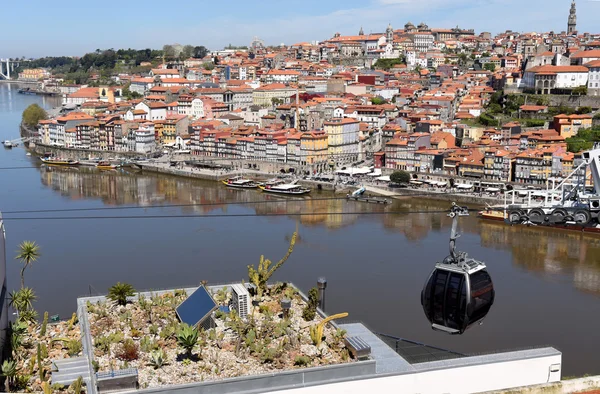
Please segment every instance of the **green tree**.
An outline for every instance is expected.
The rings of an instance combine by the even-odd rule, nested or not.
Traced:
[[[193,56],[194,52],[194,47],[191,45],[185,45],[182,50],[182,52],[180,55],[181,58],[186,59],[187,59]]]
[[[33,241],[23,241],[19,246],[18,255],[17,253],[16,259],[21,261],[23,265],[20,273],[21,275],[21,288],[24,288],[24,277],[25,269],[28,267],[40,257],[39,246]]]
[[[194,49],[193,54],[194,58],[202,59],[203,58],[209,53],[208,49],[203,46],[195,46]]]
[[[572,90],[572,94],[575,95],[586,95],[587,93],[587,85],[584,85],[576,87]]]
[[[408,172],[400,170],[401,171],[394,171],[390,176],[391,183],[392,182],[398,184],[404,184],[409,182],[410,180],[410,175]]]
[[[175,50],[173,46],[171,45],[164,45],[163,48],[163,54],[166,59],[171,59],[175,58]]]
[[[135,290],[131,284],[118,282],[118,283],[109,288],[109,292],[108,293],[107,298],[115,302],[119,305],[126,305],[127,301],[127,298],[132,296],[135,294]]]
[[[566,138],[567,148],[569,152],[578,153],[584,151],[589,150],[593,148],[593,142],[589,141],[586,141],[585,139],[574,137],[568,137],[570,138]]]
[[[44,120],[48,118],[46,111],[37,104],[32,104],[27,107],[24,111],[22,115],[22,122],[25,126],[32,127],[36,127],[40,120]]]
[[[272,105],[275,106],[283,104],[283,100],[278,98],[275,98],[275,97],[271,99]]]
[[[188,324],[183,323],[180,327],[176,334],[177,344],[185,350],[188,357],[191,357],[193,349],[198,342],[199,336],[199,332],[197,328],[189,326]]]
[[[495,64],[491,63],[485,63],[483,67],[484,70],[487,70],[491,72],[494,72],[496,67]]]
[[[588,106],[581,106],[583,107],[579,107],[576,111],[577,114],[588,114],[592,112],[592,108]]]
[[[206,62],[204,63],[203,64],[203,68],[206,70],[213,70],[215,68],[215,64],[214,64],[210,62]]]
[[[387,102],[386,100],[381,97],[374,97],[371,99],[371,103],[374,105],[379,105],[386,104]]]

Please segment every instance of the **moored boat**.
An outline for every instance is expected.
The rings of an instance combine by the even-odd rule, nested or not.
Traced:
[[[59,158],[50,157],[46,158],[40,158],[41,161],[45,164],[53,165],[74,166],[78,165],[80,163],[76,160]]]
[[[503,221],[506,219],[506,215],[503,211],[488,209],[485,210],[477,212],[479,213],[476,215],[482,219],[492,220]]]
[[[288,184],[270,185],[260,185],[259,187],[262,191],[270,193],[288,195],[302,195],[310,193],[310,189],[302,187],[301,185],[295,184]]]
[[[110,164],[110,162],[106,161],[100,161],[96,166],[97,169],[102,170],[113,170],[117,168],[119,167],[116,165]]]
[[[222,183],[231,188],[251,189],[255,189],[258,186],[256,182],[252,180],[241,178],[243,177],[233,177],[235,178],[230,178],[226,180],[223,180]]]
[[[12,148],[13,146],[12,142],[8,140],[5,140],[3,143],[4,147],[7,148]]]

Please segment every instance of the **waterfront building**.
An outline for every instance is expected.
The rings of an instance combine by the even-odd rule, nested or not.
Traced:
[[[33,69],[25,69],[17,75],[20,81],[27,81],[29,82],[34,81],[38,81],[46,78],[50,78],[51,74],[49,71],[42,68],[37,68]]]
[[[135,152],[147,154],[152,152],[156,149],[154,124],[151,122],[143,122],[145,123],[140,123],[138,128],[135,132]]]
[[[358,160],[359,146],[360,121],[350,118],[338,118],[324,123],[324,130],[328,138],[328,143],[329,163],[339,165],[356,162]]]
[[[300,164],[307,167],[311,170],[311,173],[315,173],[324,171],[328,164],[329,159],[328,150],[328,135],[323,131],[312,131],[301,134],[300,155]]]

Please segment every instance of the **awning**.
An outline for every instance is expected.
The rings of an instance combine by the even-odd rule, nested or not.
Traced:
[[[491,187],[484,190],[487,192],[499,192],[502,191],[498,188],[495,188]]]
[[[416,185],[422,185],[423,183],[423,182],[412,180],[408,183]]]
[[[389,176],[381,176],[377,178],[376,179],[376,180],[388,182],[392,181],[391,180]]]
[[[376,169],[371,173],[367,175],[369,176],[372,177],[377,177],[382,175],[382,172],[380,168],[378,168]]]
[[[447,186],[447,182],[437,182],[437,186],[442,187],[443,187]]]
[[[457,184],[456,187],[458,189],[469,189],[473,188],[473,185],[465,184]]]

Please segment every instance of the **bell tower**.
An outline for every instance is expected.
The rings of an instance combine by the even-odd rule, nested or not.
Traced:
[[[576,33],[576,5],[575,0],[572,0],[568,20],[568,26],[567,33],[568,35],[572,35]]]
[[[394,32],[390,22],[386,30],[386,42],[389,43],[393,43]]]

